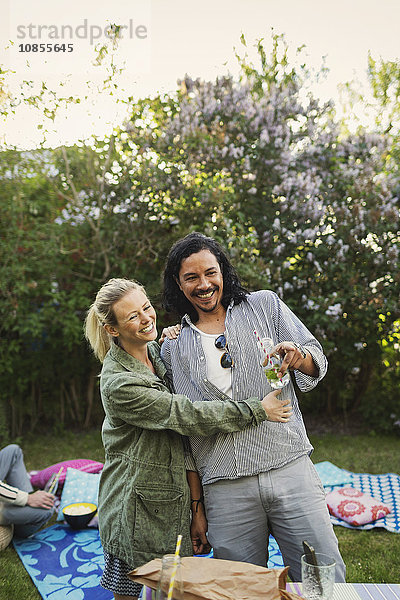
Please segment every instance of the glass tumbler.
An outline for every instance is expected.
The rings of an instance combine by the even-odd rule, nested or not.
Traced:
[[[156,600],[168,600],[172,585],[172,598],[175,600],[184,600],[184,590],[181,572],[181,558],[172,554],[163,555],[162,564],[162,570],[156,593]]]
[[[316,561],[317,564],[307,561],[306,555],[302,555],[301,560],[302,584],[302,590],[303,596],[309,600],[331,600],[333,596],[333,589],[335,578],[335,560],[331,557],[322,553],[315,553]]]
[[[278,377],[278,373],[280,369],[281,363],[281,359],[274,356],[271,356],[270,352],[273,347],[273,342],[271,338],[264,338],[261,340],[268,357],[268,362],[263,368],[268,381],[270,385],[273,389],[280,389],[284,387],[288,384],[290,380],[290,376],[288,372],[281,378]],[[266,357],[264,354],[264,360]]]

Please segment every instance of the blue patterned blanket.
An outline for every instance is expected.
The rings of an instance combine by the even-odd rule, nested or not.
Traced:
[[[87,529],[75,531],[66,525],[56,524],[41,531],[27,539],[20,539],[14,538],[13,544],[23,564],[44,600],[111,600],[114,595],[100,586],[100,580],[104,566],[104,559],[98,529]],[[269,548],[270,559],[268,564],[270,568],[283,566],[281,554],[275,540],[271,537]]]
[[[57,524],[40,531],[28,539],[14,539],[13,544],[23,564],[44,600],[113,600],[113,594],[101,587],[99,582],[104,568],[104,559],[98,531],[97,529],[72,530],[68,525]]]
[[[400,533],[400,475],[392,473],[382,474],[354,473],[339,468],[326,461],[315,465],[322,482],[327,493],[332,490],[347,485],[359,490],[379,500],[389,506],[392,512],[385,517],[371,523],[355,527],[344,521],[335,517],[331,516],[331,520],[334,525],[340,525],[348,528],[368,530],[377,527],[381,527],[393,532]]]

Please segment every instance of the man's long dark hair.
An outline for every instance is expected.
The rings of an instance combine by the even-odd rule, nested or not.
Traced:
[[[225,310],[233,299],[234,304],[238,304],[244,300],[249,292],[241,285],[239,278],[223,249],[217,241],[198,232],[193,232],[176,242],[172,247],[168,255],[164,272],[164,281],[163,306],[167,312],[176,314],[180,317],[187,313],[194,324],[199,319],[198,314],[196,310],[180,289],[177,282],[182,261],[190,256],[203,250],[209,250],[216,258],[219,264],[223,278],[223,293],[221,302]]]

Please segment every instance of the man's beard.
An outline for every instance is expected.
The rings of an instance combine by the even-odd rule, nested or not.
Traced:
[[[196,309],[201,310],[203,312],[207,313],[211,312],[217,307],[218,301],[217,301],[213,307],[205,307],[197,306],[196,304]]]
[[[219,301],[218,297],[215,301],[214,305],[212,307],[208,306],[204,306],[200,304],[200,307],[196,304],[194,305],[196,309],[197,309],[205,313],[209,313],[213,311],[217,308]],[[211,290],[217,294],[219,293],[219,288],[217,287]],[[198,298],[200,297],[196,294],[193,298]]]

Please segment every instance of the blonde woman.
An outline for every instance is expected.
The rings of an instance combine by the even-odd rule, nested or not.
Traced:
[[[280,402],[275,391],[262,398],[250,398],[244,402],[216,401],[192,404],[186,396],[171,393],[157,343],[156,314],[143,287],[136,282],[125,279],[111,279],[101,288],[88,312],[85,324],[85,334],[97,358],[103,363],[100,379],[100,392],[105,413],[102,434],[105,451],[105,463],[100,482],[99,497],[99,529],[105,557],[105,567],[101,585],[113,592],[116,600],[138,598],[141,586],[128,580],[127,573],[134,568],[152,559],[174,551],[178,533],[183,535],[181,554],[186,555],[201,552],[207,542],[205,536],[206,526],[198,475],[185,467],[184,436],[194,433],[207,436],[220,432],[236,431],[249,426],[255,426],[267,419],[285,421],[290,417],[291,407]],[[192,503],[192,523],[189,521]]]

